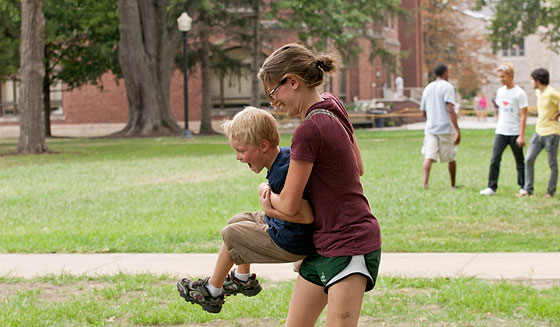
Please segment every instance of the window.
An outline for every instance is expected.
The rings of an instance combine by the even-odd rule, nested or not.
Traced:
[[[19,93],[20,83],[18,79],[14,77],[10,80],[4,82],[0,82],[0,117],[16,117],[19,115],[20,95]],[[51,114],[62,116],[63,114],[62,102],[63,98],[63,86],[61,82],[57,82],[57,85],[51,85],[50,90]]]
[[[519,43],[517,44],[513,44],[510,46],[506,45],[502,47],[502,55],[505,57],[511,56],[512,57],[519,56],[523,56],[525,55],[524,46],[524,39],[521,39]]]
[[[0,116],[17,116],[18,112],[19,82],[14,78],[12,79],[0,84]]]

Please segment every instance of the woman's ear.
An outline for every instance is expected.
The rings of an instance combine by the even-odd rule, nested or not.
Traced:
[[[300,85],[301,81],[297,77],[293,76],[288,76],[287,84],[294,90],[298,89]]]

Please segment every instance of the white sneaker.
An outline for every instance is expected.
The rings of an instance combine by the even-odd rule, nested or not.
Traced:
[[[494,195],[497,193],[494,190],[488,187],[489,188],[483,189],[485,190],[480,191],[480,195],[484,195],[489,196]]]
[[[522,197],[529,196],[531,195],[524,189],[520,189],[519,193],[515,195],[518,197]]]

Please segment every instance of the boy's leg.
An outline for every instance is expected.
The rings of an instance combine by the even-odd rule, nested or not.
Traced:
[[[220,313],[224,301],[224,297],[222,289],[223,284],[229,271],[232,267],[234,263],[229,254],[226,246],[222,242],[222,246],[218,254],[218,255],[212,276],[196,281],[192,281],[187,278],[183,278],[177,282],[177,288],[181,296],[188,302],[200,305],[205,311],[213,313]]]
[[[524,161],[523,148],[519,147],[517,143],[517,136],[515,136],[510,138],[510,144],[516,164],[517,175],[518,179],[518,185],[522,188],[524,188],[525,182],[525,165]]]
[[[524,190],[528,192],[528,194],[532,194],[534,189],[533,185],[534,181],[534,165],[536,158],[543,147],[540,140],[540,136],[536,133],[530,139],[529,145],[525,159],[525,183]]]
[[[431,159],[424,159],[423,166],[423,185],[424,189],[428,189],[429,185],[429,180],[431,168],[433,160]]]
[[[226,247],[225,252],[229,253],[229,257],[238,267],[238,271],[233,271],[227,276],[227,271],[222,268],[218,271],[222,274],[216,276],[220,278],[226,274],[227,278],[222,287],[224,291],[224,295],[233,295],[241,293],[247,296],[255,296],[262,288],[257,279],[255,274],[240,276],[240,274],[250,273],[249,268],[249,263],[274,263],[293,262],[301,259],[305,256],[293,254],[281,248],[273,241],[268,232],[268,225],[265,220],[263,212],[247,212],[236,215],[232,220],[236,222],[228,224],[222,231],[223,240]]]
[[[438,158],[439,148],[439,142],[437,137],[433,135],[429,134],[425,134],[423,144],[421,151],[425,159],[424,159],[422,167],[423,169],[423,185],[424,189],[429,189],[429,180],[432,163]]]
[[[560,135],[553,134],[544,137],[544,145],[547,152],[548,158],[548,162],[550,170],[550,175],[547,190],[547,194],[551,196],[555,195],[558,177],[558,165],[557,160]]]
[[[255,295],[262,289],[255,276],[251,276],[245,283],[234,278],[234,271],[228,277],[228,273],[234,263],[233,259],[225,243],[225,239],[219,252],[215,267],[212,276],[202,279],[196,281],[192,281],[187,278],[183,278],[177,282],[177,288],[181,296],[188,302],[200,305],[204,310],[212,313],[216,313],[220,312],[224,301],[224,295],[233,294],[230,292],[223,291],[222,288],[227,277],[228,281],[235,280],[235,285],[240,287],[240,292],[249,295]],[[242,213],[233,217],[228,221],[228,225],[224,230],[229,226],[241,223],[244,221],[249,220],[253,217],[253,213]],[[241,265],[243,270],[249,270],[249,264]]]
[[[367,281],[364,276],[358,274],[349,276],[333,285],[329,288],[327,316],[327,327],[357,326],[363,300],[364,292],[366,288]]]
[[[508,143],[507,141],[507,137],[497,134],[496,134],[493,146],[492,155],[489,172],[488,183],[488,187],[495,191],[497,190],[498,186],[498,181],[502,156],[503,153]]]
[[[456,161],[450,161],[448,164],[448,169],[450,176],[451,183],[451,187],[455,187],[456,185]]]
[[[448,162],[448,169],[450,177],[451,187],[456,187],[456,169],[457,169],[455,157],[457,147],[453,144],[456,134],[442,134],[438,135],[439,147],[439,157],[441,162]]]
[[[222,242],[222,246],[219,252],[213,272],[209,281],[212,285],[217,288],[221,288],[227,276],[234,264],[234,262],[230,255],[226,245]],[[244,265],[244,270],[248,270],[248,265]]]
[[[250,274],[250,264],[242,264],[237,266],[237,272],[241,274]]]
[[[268,232],[268,226],[264,218],[264,213],[258,212],[256,213],[244,213],[248,215],[248,221],[241,221],[234,224],[227,225],[222,231],[223,239],[232,260],[239,266],[243,264],[254,263],[285,263],[298,261],[306,256],[291,253],[281,248],[273,241]]]
[[[313,327],[327,303],[327,295],[324,291],[324,287],[311,283],[298,275],[297,279],[294,286],[290,303],[288,315],[285,326],[288,327]]]

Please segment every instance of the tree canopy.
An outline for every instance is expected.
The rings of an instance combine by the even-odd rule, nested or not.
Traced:
[[[548,44],[551,49],[557,52],[560,52],[560,0],[477,0],[477,7],[489,6],[494,12],[494,16],[492,19],[490,40],[491,39],[494,52],[502,47],[506,47],[513,44],[519,44],[521,39],[524,37],[538,32],[544,42]]]
[[[47,72],[51,83],[60,80],[65,82],[70,89],[77,87],[86,83],[95,84],[102,74],[110,70],[117,74],[120,72],[116,54],[116,45],[118,41],[118,14],[115,2],[110,0],[45,0],[44,4],[45,28],[45,57]],[[5,0],[0,3],[0,18],[2,22],[0,26],[0,79],[10,74],[16,73],[19,66],[19,57],[18,50],[20,39],[20,5],[18,0]]]
[[[404,12],[400,5],[400,0],[381,0],[377,1],[365,0],[318,0],[314,1],[294,0],[280,0],[273,3],[273,9],[272,14],[277,17],[282,27],[294,29],[299,31],[298,35],[300,40],[305,43],[307,47],[319,50],[325,50],[329,42],[342,52],[345,58],[351,60],[362,50],[355,41],[359,38],[363,38],[369,40],[372,46],[371,59],[377,56],[381,57],[385,63],[391,65],[396,64],[395,55],[378,44],[380,37],[378,30],[389,17],[404,16]]]
[[[115,1],[105,0],[45,0],[45,15],[46,21],[45,48],[46,60],[48,61],[47,72],[50,76],[51,83],[57,80],[64,81],[70,89],[86,84],[96,84],[102,75],[110,70],[119,75],[120,71],[116,51],[118,39],[118,13]]]
[[[489,44],[484,35],[473,33],[464,26],[463,13],[459,10],[462,0],[422,0],[422,24],[424,40],[424,60],[426,71],[431,72],[437,64],[444,63],[450,68],[450,79],[457,81],[458,91],[464,96],[473,96],[482,84],[486,83],[492,57],[489,48]]]
[[[5,0],[0,2],[0,21],[2,22],[0,25],[0,81],[4,80],[9,76],[16,74],[19,66],[19,60],[20,26],[21,22],[20,13],[20,5],[18,0]]]

